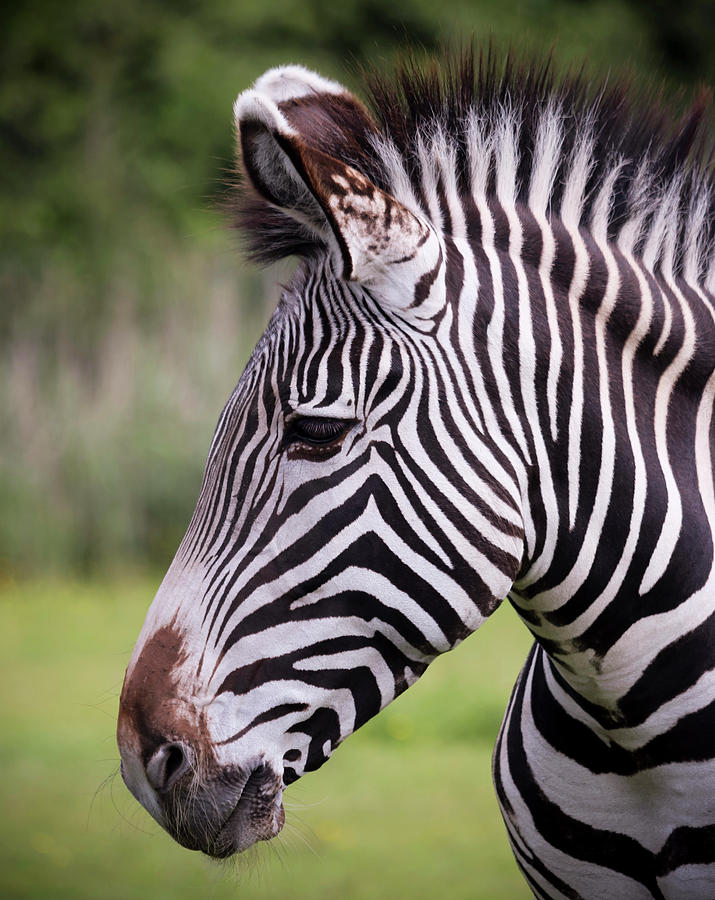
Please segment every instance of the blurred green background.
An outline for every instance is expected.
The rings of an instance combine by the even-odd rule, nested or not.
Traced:
[[[116,778],[103,782],[118,766],[113,731],[120,680],[146,608],[190,518],[215,420],[275,302],[278,281],[291,270],[259,272],[243,263],[235,238],[217,210],[233,165],[232,102],[268,65],[300,61],[359,90],[359,64],[388,64],[406,40],[433,51],[440,42],[492,37],[499,43],[554,50],[558,63],[579,65],[585,58],[596,74],[628,66],[663,84],[674,98],[715,75],[712,3],[662,0],[389,0],[174,0],[38,0],[4,5],[0,17],[0,799],[0,897],[401,897],[526,897],[509,852],[489,783],[489,755],[509,688],[529,642],[507,608],[475,639],[437,664],[420,684],[345,745],[329,765],[288,792],[290,831],[276,848],[265,848],[253,875],[217,868],[176,847],[149,822]]]

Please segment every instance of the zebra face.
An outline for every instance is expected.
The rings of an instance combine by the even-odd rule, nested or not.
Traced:
[[[193,520],[149,612],[127,672],[121,700],[118,734],[124,780],[141,803],[181,843],[220,858],[275,835],[283,826],[282,790],[305,772],[317,769],[345,738],[414,682],[433,659],[476,629],[510,588],[522,553],[517,502],[499,478],[501,467],[490,440],[456,394],[449,289],[455,257],[429,222],[375,186],[361,173],[308,145],[286,117],[286,78],[295,93],[311,77],[311,102],[345,96],[332,84],[293,70],[276,85],[263,79],[236,103],[244,163],[254,187],[302,231],[311,228],[316,251],[301,265],[219,420]]]

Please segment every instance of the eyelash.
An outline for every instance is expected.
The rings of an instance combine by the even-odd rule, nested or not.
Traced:
[[[348,420],[318,417],[296,417],[287,424],[285,438],[287,446],[296,445],[307,448],[330,448],[335,447],[337,443],[347,432],[354,423]]]

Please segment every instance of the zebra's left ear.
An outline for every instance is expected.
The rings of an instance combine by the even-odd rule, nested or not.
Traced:
[[[272,73],[266,73],[253,88],[239,95],[234,108],[244,166],[251,181],[261,195],[330,247],[341,260],[343,277],[370,285],[392,296],[389,284],[405,286],[409,278],[403,267],[417,264],[420,256],[419,268],[425,268],[424,250],[435,258],[427,268],[432,268],[441,252],[437,238],[429,223],[407,208],[392,196],[379,188],[358,170],[314,145],[314,135],[301,134],[301,118],[291,115],[295,98],[285,98],[285,84],[280,97],[271,96],[264,91]],[[358,103],[345,89],[304,70],[298,71],[313,80],[309,86],[300,81],[302,108],[307,93],[312,104]],[[427,243],[435,243],[436,247],[426,248]]]

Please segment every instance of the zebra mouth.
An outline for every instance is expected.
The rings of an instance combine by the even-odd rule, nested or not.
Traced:
[[[261,764],[251,772],[243,788],[236,804],[215,837],[203,851],[214,859],[223,859],[247,849],[257,842],[269,840],[274,837],[282,830],[285,820],[285,811],[282,803],[283,787],[282,778],[274,772],[265,764]]]

